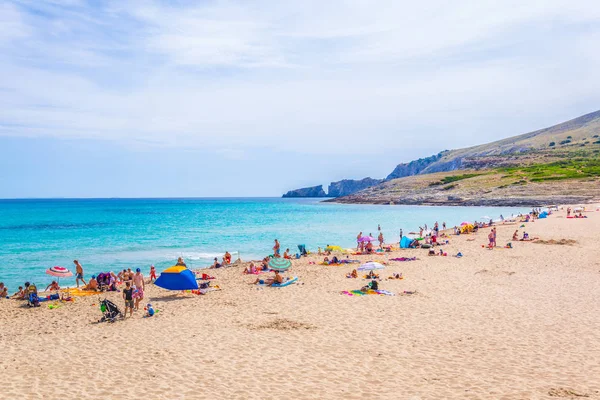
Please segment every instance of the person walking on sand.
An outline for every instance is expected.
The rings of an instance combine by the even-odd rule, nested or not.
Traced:
[[[362,232],[361,230],[357,236],[357,252],[359,249],[361,244]]]
[[[135,308],[136,312],[139,308],[140,301],[144,299],[144,294],[145,286],[144,277],[141,272],[140,268],[137,268],[133,278],[133,282],[136,290],[133,294],[133,298],[135,298]]]
[[[84,279],[84,271],[81,265],[78,260],[75,260],[73,261],[76,267],[76,280],[77,288],[79,288],[79,283],[80,279],[82,281],[84,285],[87,285],[86,281]]]
[[[155,265],[151,265],[150,270],[150,281],[148,282],[153,283],[157,278],[156,274],[156,270],[154,266]]]
[[[280,258],[280,245],[278,239],[275,239],[274,242],[275,244],[273,248],[274,253],[274,257]]]
[[[126,283],[126,287],[127,288],[123,289],[123,293],[122,296],[125,302],[125,310],[123,316],[125,319],[127,312],[128,308],[130,312],[130,317],[132,317],[133,313],[133,287],[132,289],[131,284],[128,280]]]

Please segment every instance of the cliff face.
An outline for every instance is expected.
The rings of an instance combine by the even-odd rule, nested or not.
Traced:
[[[337,197],[349,195],[359,191],[378,184],[384,181],[381,179],[373,179],[368,177],[361,180],[349,180],[347,179],[336,182],[331,183],[328,188],[328,193],[329,197]]]
[[[404,163],[397,165],[395,169],[387,176],[386,180],[389,180],[409,176],[413,176],[422,173],[426,168],[435,163],[442,157],[442,153],[425,158],[420,159],[413,161],[409,163]]]
[[[310,197],[327,197],[327,195],[323,189],[322,184],[317,186],[303,188],[289,191],[281,197],[285,198],[289,198]]]

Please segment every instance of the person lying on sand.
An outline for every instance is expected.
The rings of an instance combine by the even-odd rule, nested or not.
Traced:
[[[267,286],[271,286],[276,283],[279,284],[283,283],[283,278],[277,270],[274,270],[275,276],[272,278],[263,279],[257,278],[256,281],[255,281],[250,284],[266,284]]]
[[[46,287],[45,291],[57,291],[61,289],[56,281],[52,281],[51,284],[50,284]]]
[[[95,275],[92,275],[91,279],[89,280],[87,285],[83,288],[83,290],[96,291],[98,290],[98,283]]]
[[[347,274],[346,277],[349,278],[357,278],[358,276],[357,270],[355,268],[352,272]]]
[[[393,279],[402,280],[403,278],[402,273],[398,273],[400,274],[393,274],[387,279],[390,279],[395,280]]]

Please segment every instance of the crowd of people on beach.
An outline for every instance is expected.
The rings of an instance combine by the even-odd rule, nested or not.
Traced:
[[[78,260],[74,260],[76,284],[78,290],[86,292],[120,291],[125,305],[125,315],[133,316],[133,312],[140,310],[140,304],[145,297],[146,280],[139,267],[134,271],[130,268],[124,269],[116,274],[112,271],[99,273],[86,280],[83,267]],[[413,237],[408,240],[407,248],[422,248],[429,249],[428,256],[448,256],[443,247],[438,252],[433,248],[449,244],[450,234],[459,235],[474,233],[489,227],[487,247],[492,249],[498,246],[496,223],[491,218],[488,222],[479,222],[467,223],[448,229],[445,221],[441,225],[436,221],[430,230],[426,223],[419,227],[419,238],[414,231],[410,233]],[[292,255],[288,247],[281,255],[281,245],[278,239],[274,239],[272,254],[265,257],[259,262],[251,262],[244,267],[243,274],[250,275],[258,275],[265,272],[273,272],[274,276],[263,279],[259,278],[249,283],[270,286],[281,284],[285,281],[279,270],[270,268],[270,260],[280,258],[290,260],[310,253],[302,248],[299,254]],[[366,255],[397,250],[406,239],[402,229],[399,230],[399,242],[396,248],[394,243],[386,244],[380,224],[377,228],[378,234],[376,238],[371,234],[364,236],[362,230],[356,237],[356,249],[353,255]],[[344,259],[333,253],[344,250],[337,246],[326,245],[324,252],[318,247],[318,255],[325,255],[321,265],[338,265],[356,263],[361,261],[350,259],[348,253]],[[0,298],[26,299],[33,293],[37,295],[38,288],[28,281],[11,295],[4,283],[0,282]],[[546,218],[544,214],[552,214],[551,210],[543,212],[535,207],[530,213],[513,217],[507,221],[501,214],[499,222],[503,223],[533,222],[539,218]],[[215,256],[213,264],[207,268],[211,269],[222,268],[232,265],[232,255],[226,250],[220,263]],[[380,276],[371,270],[365,277],[372,281],[364,290],[377,290],[377,281]],[[523,230],[521,238],[517,228],[512,235],[512,241],[533,241],[539,238],[531,238],[527,232]],[[61,289],[58,281],[54,280],[43,291],[49,293],[58,293]],[[150,268],[148,283],[153,283],[157,278],[156,270],[153,264]],[[358,273],[355,268],[351,273],[346,274],[347,278],[358,278]],[[188,268],[183,258],[179,257],[176,265]],[[387,279],[403,279],[402,274],[394,274]],[[569,206],[566,216],[570,217],[573,212]],[[505,247],[512,248],[510,241]],[[373,246],[377,241],[378,247]],[[462,256],[460,252],[455,256]]]

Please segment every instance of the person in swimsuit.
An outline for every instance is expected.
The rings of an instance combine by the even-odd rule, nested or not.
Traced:
[[[25,293],[22,286],[19,286],[18,290],[17,292],[13,294],[11,298],[18,299],[23,299],[25,295]]]
[[[275,244],[273,248],[274,253],[274,257],[280,257],[280,245],[278,241],[278,239],[276,239],[274,240]]]
[[[8,289],[4,284],[3,282],[0,282],[0,298],[4,298],[8,297]]]
[[[227,250],[223,258],[223,263],[224,265],[228,265],[231,264],[231,255]]]
[[[98,289],[98,283],[95,275],[92,275],[92,276],[88,283],[83,289],[84,290],[88,290],[97,291]]]
[[[137,268],[133,278],[133,282],[135,286],[135,290],[133,294],[133,298],[135,299],[135,310],[137,311],[139,308],[139,304],[142,299],[143,301],[144,295],[145,285],[143,273],[142,275],[140,268]]]
[[[60,288],[57,282],[56,281],[52,281],[51,284],[48,285],[45,290],[46,291],[50,290],[51,291],[55,290],[56,291],[60,290]]]
[[[357,234],[357,252],[359,249],[361,244],[362,232],[359,232],[358,236]]]
[[[512,240],[516,241],[517,239],[518,241],[518,232],[520,231],[516,230],[513,235],[512,238]]]
[[[84,272],[82,267],[78,260],[75,260],[73,261],[76,267],[76,280],[77,288],[79,288],[79,282],[81,280],[85,286],[86,285],[88,284],[85,281],[83,276]]]
[[[176,266],[182,266],[187,267],[182,257],[179,257],[177,261]]]
[[[133,311],[133,287],[132,289],[131,284],[128,280],[126,283],[126,288],[122,290],[124,291],[122,295],[125,302],[125,307],[124,318],[125,318],[127,313],[127,309],[129,309],[130,313],[130,317],[132,317]]]
[[[151,265],[150,270],[150,281],[148,282],[152,283],[155,280],[157,279],[156,272],[154,265]]]

